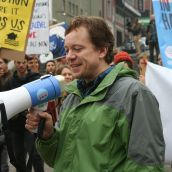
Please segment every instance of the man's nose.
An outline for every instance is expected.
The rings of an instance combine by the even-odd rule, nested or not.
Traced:
[[[72,50],[69,50],[66,54],[66,58],[69,59],[77,57],[76,56]]]
[[[70,78],[70,75],[66,74],[66,78]]]

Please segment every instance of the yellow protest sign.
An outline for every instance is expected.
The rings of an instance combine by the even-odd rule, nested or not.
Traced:
[[[28,31],[32,14],[32,10],[34,5],[35,0],[0,0],[0,47],[2,48],[6,48],[19,51],[24,51],[26,43]]]

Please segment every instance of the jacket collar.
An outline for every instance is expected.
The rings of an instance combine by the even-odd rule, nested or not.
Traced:
[[[95,90],[88,95],[93,96],[94,96],[98,94],[103,90],[113,84],[116,79],[120,77],[129,76],[134,77],[132,78],[137,78],[137,73],[133,70],[129,69],[125,67],[123,61],[122,63],[118,63],[120,64],[113,66],[115,67],[112,67],[111,71],[110,71],[106,74],[98,85],[96,89],[93,89]],[[77,95],[81,97],[82,97],[82,94],[78,88],[77,85],[78,80],[74,80],[70,85],[66,87],[66,91],[69,93],[72,93]]]

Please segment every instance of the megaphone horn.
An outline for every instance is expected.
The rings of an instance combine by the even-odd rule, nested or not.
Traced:
[[[63,92],[64,88],[65,81],[63,76],[59,75],[55,76],[49,75],[44,75],[39,79],[31,82],[15,89],[8,91],[0,92],[0,103],[4,103],[7,116],[7,120],[11,118],[17,114],[33,106],[34,106],[47,102],[60,96],[61,96],[62,92]],[[1,122],[1,114],[0,116],[0,124]]]

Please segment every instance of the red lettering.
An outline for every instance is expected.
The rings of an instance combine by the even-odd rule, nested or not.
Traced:
[[[31,38],[36,38],[36,32],[30,32],[28,37]]]

